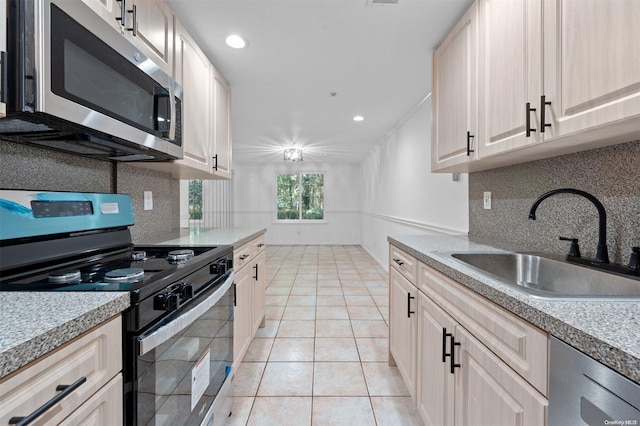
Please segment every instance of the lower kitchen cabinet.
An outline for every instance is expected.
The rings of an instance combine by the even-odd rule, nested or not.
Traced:
[[[122,352],[122,326],[121,317],[117,316],[60,347],[51,353],[36,360],[0,381],[0,424],[12,424],[11,418],[28,416],[57,396],[66,393],[64,397],[47,409],[30,424],[38,425],[53,424],[99,424],[120,425],[123,421]]]
[[[266,260],[264,235],[262,235],[234,250],[234,261],[236,296],[236,305],[234,309],[234,366],[237,368],[242,360],[250,344],[258,329],[265,326],[265,306]]]
[[[426,425],[546,425],[547,396],[548,337],[546,333],[422,263],[417,261],[417,283],[413,283],[400,273],[392,259],[389,269],[390,288],[389,339],[390,364],[396,363]]]

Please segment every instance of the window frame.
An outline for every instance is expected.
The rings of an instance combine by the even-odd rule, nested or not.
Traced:
[[[273,188],[273,195],[272,199],[274,203],[273,224],[324,224],[328,223],[327,219],[326,202],[325,196],[326,180],[327,175],[325,171],[319,171],[315,170],[303,171],[301,170],[297,171],[286,170],[282,171],[276,171],[273,180],[274,183]],[[296,174],[299,176],[305,174],[317,174],[323,176],[323,219],[278,219],[278,209],[277,205],[278,197],[278,175],[289,175]]]

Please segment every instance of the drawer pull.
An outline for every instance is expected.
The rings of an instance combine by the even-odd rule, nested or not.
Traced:
[[[264,247],[265,244],[261,243],[256,246],[260,248]]]
[[[250,256],[247,254],[243,254],[245,255],[241,255],[239,258],[240,260],[244,260]]]
[[[70,385],[58,385],[56,388],[60,393],[55,396],[26,417],[11,417],[9,421],[9,425],[16,425],[21,426],[28,425],[54,406],[70,394],[86,381],[86,377],[82,377]]]
[[[399,259],[394,258],[393,261],[400,266],[401,266],[405,263]]]

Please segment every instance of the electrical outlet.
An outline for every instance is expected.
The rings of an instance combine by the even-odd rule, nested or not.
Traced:
[[[489,191],[485,191],[483,195],[483,203],[484,209],[491,209],[491,192]]]
[[[143,205],[144,210],[153,210],[153,198],[152,191],[144,191],[144,203],[143,201],[144,207]]]

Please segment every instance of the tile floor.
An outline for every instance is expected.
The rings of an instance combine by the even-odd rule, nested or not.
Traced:
[[[235,403],[229,425],[348,425],[353,426],[382,425],[422,425],[421,421],[397,368],[388,366],[388,281],[386,272],[360,246],[267,246],[266,328],[259,329],[235,377]]]

